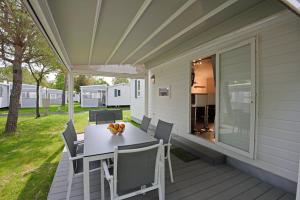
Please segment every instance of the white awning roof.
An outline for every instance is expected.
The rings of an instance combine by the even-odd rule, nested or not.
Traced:
[[[25,5],[35,21],[44,34],[55,51],[67,67],[75,72],[106,76],[140,77],[144,77],[145,73],[145,68],[148,62],[176,47],[186,41],[200,34],[243,11],[261,2],[261,0],[226,0],[228,1],[220,0],[24,0]]]

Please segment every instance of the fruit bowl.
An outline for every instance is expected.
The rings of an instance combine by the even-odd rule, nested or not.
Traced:
[[[110,123],[107,128],[109,129],[111,133],[115,135],[119,133],[119,134],[123,132],[125,128],[125,124],[123,123],[118,124],[120,123]]]

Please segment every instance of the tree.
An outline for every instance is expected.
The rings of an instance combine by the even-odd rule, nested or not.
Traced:
[[[21,93],[22,83],[22,66],[26,63],[31,59],[33,55],[29,50],[33,43],[33,42],[39,33],[36,26],[26,11],[24,6],[20,0],[2,0],[0,3],[0,59],[6,67],[9,62],[12,66],[13,72],[13,81],[12,89],[10,97],[9,110],[6,123],[5,130],[5,134],[11,134],[16,131],[18,118],[19,104],[20,97]]]
[[[55,81],[55,85],[53,86],[57,89],[59,89],[63,91],[62,96],[62,100],[61,105],[64,106],[65,106],[65,101],[66,91],[65,93],[67,86],[67,80],[66,73],[65,71],[61,69],[59,73],[57,75]]]
[[[102,78],[98,78],[100,79],[95,79],[93,84],[97,85],[101,85],[105,84],[108,85],[108,83]]]
[[[80,91],[80,86],[91,85],[92,83],[91,79],[93,79],[89,76],[83,75],[77,75],[79,76],[75,76],[74,79],[74,90],[79,93]]]
[[[1,67],[0,70],[0,82],[6,81],[11,82],[13,81],[13,68],[12,66],[8,66],[6,67]],[[22,83],[30,84],[34,84],[35,82],[35,81],[31,74],[29,70],[25,68],[23,68],[22,79]],[[43,84],[48,84],[45,82],[43,82]]]
[[[114,85],[122,83],[129,83],[129,80],[126,78],[121,78],[118,77],[114,78],[112,82],[113,84]]]
[[[36,118],[40,117],[39,107],[40,107],[39,103],[40,97],[40,90],[41,84],[44,79],[49,73],[57,71],[61,66],[56,57],[48,45],[44,37],[40,34],[39,33],[33,42],[31,42],[35,45],[33,45],[29,48],[29,52],[33,55],[27,62],[27,66],[30,72],[36,83]]]

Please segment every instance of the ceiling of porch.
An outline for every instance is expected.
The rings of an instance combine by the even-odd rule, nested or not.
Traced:
[[[97,72],[108,75],[118,73],[130,76],[143,73],[145,63],[155,59],[157,55],[177,46],[236,15],[258,4],[263,0],[176,0],[90,0],[86,1],[80,0],[27,0],[27,6],[54,48],[65,63],[67,65],[78,71],[82,71]]]

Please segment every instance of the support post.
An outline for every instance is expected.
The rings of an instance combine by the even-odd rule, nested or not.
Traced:
[[[74,84],[74,80],[73,73],[74,72],[70,71],[68,73],[68,106],[69,120],[75,121],[74,120],[74,105],[73,96]]]
[[[149,117],[149,113],[148,109],[149,105],[149,71],[147,68],[145,78],[145,88],[144,92],[145,90],[144,97],[144,111],[145,116]]]

